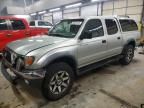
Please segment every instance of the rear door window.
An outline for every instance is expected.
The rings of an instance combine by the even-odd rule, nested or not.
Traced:
[[[38,22],[38,26],[52,26],[52,24],[48,22],[40,21]]]
[[[108,35],[113,35],[117,33],[118,32],[118,28],[115,20],[113,19],[106,19],[105,21]]]
[[[135,21],[133,20],[127,20],[123,19],[125,20],[121,19],[119,21],[123,32],[134,31],[138,30],[138,27]]]
[[[25,25],[24,25],[23,21],[19,20],[10,20],[13,30],[21,30],[25,29]]]
[[[40,21],[38,22],[38,26],[46,26],[44,22]]]
[[[48,22],[45,22],[45,25],[48,26],[52,26],[52,24]]]
[[[0,19],[0,30],[8,30],[7,21],[3,19]]]

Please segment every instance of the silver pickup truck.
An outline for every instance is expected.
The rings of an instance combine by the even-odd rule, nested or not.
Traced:
[[[41,80],[41,90],[44,96],[48,99],[52,100],[56,100],[61,98],[67,94],[70,90],[72,86],[75,77],[84,73],[92,69],[97,68],[107,63],[111,62],[115,60],[119,60],[122,65],[128,65],[132,60],[134,56],[134,51],[135,47],[139,44],[138,41],[140,37],[140,33],[136,23],[133,19],[121,17],[115,17],[95,16],[97,17],[92,17],[73,19],[68,19],[62,20],[56,25],[53,28],[49,33],[49,36],[40,36],[28,38],[21,40],[16,41],[8,44],[3,53],[3,57],[1,70],[3,74],[10,82],[14,83],[17,78],[24,79],[25,82],[30,84],[31,81],[35,81]]]

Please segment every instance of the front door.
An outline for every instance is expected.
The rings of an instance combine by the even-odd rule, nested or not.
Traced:
[[[10,23],[11,27],[10,33],[12,36],[11,41],[16,41],[14,40],[22,39],[28,37],[27,35],[26,37],[26,29],[25,25],[22,20],[12,19],[10,19]]]
[[[82,34],[85,32],[91,32],[92,36],[92,38],[90,39],[85,39],[79,40],[78,51],[78,62],[79,68],[98,61],[102,59],[104,59],[105,55],[106,55],[107,43],[106,37],[104,35],[103,25],[101,20],[99,19],[92,19],[87,22],[83,31]]]
[[[5,46],[10,40],[9,38],[10,36],[8,28],[8,25],[7,20],[3,19],[0,19],[0,53],[2,51]]]

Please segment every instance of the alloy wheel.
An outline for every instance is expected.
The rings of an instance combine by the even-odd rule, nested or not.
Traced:
[[[133,57],[133,49],[128,49],[126,59],[129,63],[132,59]]]
[[[70,80],[70,78],[68,72],[64,71],[60,71],[55,74],[54,75],[51,79],[49,85],[50,91],[54,94],[60,94],[64,92],[67,88],[69,84]]]

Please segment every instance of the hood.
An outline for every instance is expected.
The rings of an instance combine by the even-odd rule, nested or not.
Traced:
[[[65,38],[51,36],[47,36],[47,35],[45,36],[40,36],[32,37],[20,40],[15,41],[8,44],[7,47],[14,51],[15,52],[22,55],[25,55],[29,52],[36,49],[50,45],[51,45],[63,42],[69,39]]]

